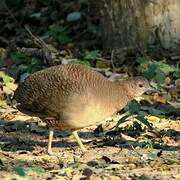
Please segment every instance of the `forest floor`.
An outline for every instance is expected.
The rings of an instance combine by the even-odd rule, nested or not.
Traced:
[[[71,179],[75,180],[84,179],[98,180],[135,179],[154,179],[180,179],[180,126],[179,121],[170,120],[170,119],[163,120],[153,117],[149,118],[153,123],[153,125],[164,131],[161,138],[153,132],[139,132],[139,136],[136,130],[135,137],[130,136],[123,134],[108,130],[106,133],[99,133],[94,131],[95,127],[83,129],[79,133],[88,151],[82,153],[73,136],[68,132],[63,132],[55,129],[55,135],[53,143],[53,151],[55,155],[49,156],[46,152],[48,133],[46,126],[37,118],[32,118],[21,113],[14,109],[8,107],[0,121],[0,148],[0,163],[1,179],[36,179]],[[147,144],[147,136],[150,137]],[[161,143],[157,143],[161,139]]]
[[[180,67],[180,50],[173,52],[156,47],[153,52],[151,48],[146,52],[130,48],[125,53],[123,49],[120,54],[113,52],[105,52],[103,49],[103,40],[101,35],[100,16],[95,1],[86,1],[82,0],[72,1],[63,0],[59,1],[55,0],[33,0],[27,1],[16,0],[12,1],[0,1],[0,105],[0,180],[34,180],[44,179],[48,180],[65,179],[81,180],[85,179],[96,180],[141,180],[180,179]],[[16,110],[13,94],[19,82],[23,81],[27,76],[36,71],[51,66],[59,64],[67,64],[69,63],[78,63],[90,66],[111,80],[116,78],[123,79],[134,76],[144,76],[150,81],[152,86],[160,90],[160,93],[152,96],[139,103],[134,101],[124,112],[131,112],[127,119],[120,117],[118,128],[114,129],[108,128],[111,124],[105,123],[102,128],[91,127],[81,130],[79,134],[83,141],[87,149],[86,153],[82,153],[73,136],[68,132],[55,130],[55,135],[53,143],[53,152],[57,155],[51,156],[47,155],[46,151],[48,136],[48,131],[46,125],[37,118],[28,116]],[[154,128],[149,128],[150,123]]]

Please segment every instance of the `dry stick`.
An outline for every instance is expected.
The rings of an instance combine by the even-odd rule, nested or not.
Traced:
[[[43,40],[35,36],[30,30],[27,26],[24,26],[25,29],[29,34],[35,41],[35,42],[41,49],[43,47],[49,50],[49,48]]]
[[[24,26],[25,30],[28,32],[31,37],[32,38],[33,38],[35,42],[38,46],[44,50],[44,49],[47,50],[48,53],[54,53],[52,52],[56,53],[59,52],[57,49],[49,47],[41,38],[35,36],[30,30],[27,26]]]
[[[8,7],[5,1],[3,1],[3,4],[6,9],[10,15],[19,27],[19,28],[23,28],[20,23],[19,23],[14,15]],[[45,46],[45,43],[41,40],[40,40],[34,36],[27,26],[24,26],[25,30],[31,35],[32,38],[33,36],[33,40],[34,39],[40,44],[37,44],[38,46],[43,45]]]
[[[58,52],[58,51],[51,48],[47,46],[47,45],[42,39],[38,38],[34,35],[33,34],[27,26],[22,27],[20,23],[18,22],[16,18],[8,7],[6,3],[5,4],[5,0],[4,2],[3,0],[4,6],[5,7],[12,18],[16,23],[19,27],[20,28],[25,28],[25,29],[29,34],[32,39],[34,39],[36,45],[41,48],[47,50],[49,52],[53,52],[51,51],[57,52]]]
[[[101,57],[97,57],[96,60],[98,60],[104,62],[108,64],[110,64],[112,63],[108,60],[111,58],[107,57],[107,59],[105,59],[106,57],[105,58]]]
[[[27,32],[29,33],[30,37],[34,39],[35,40],[35,44],[39,47],[41,48],[45,48],[50,51],[51,51],[53,50],[49,48],[43,40],[35,36],[27,26],[25,25],[24,27]],[[19,22],[18,22],[16,18],[8,7],[6,3],[5,4],[5,0],[4,2],[3,0],[4,6],[7,10],[8,12],[19,27],[19,28],[23,28]],[[102,58],[98,58],[98,60],[108,63],[109,63],[106,59]],[[115,67],[112,60],[111,63],[113,67],[114,70]],[[83,31],[80,35],[84,34],[86,31]],[[77,39],[77,37],[76,37],[72,40]]]
[[[48,46],[46,45],[44,41],[39,38],[38,38],[32,34],[32,33],[28,27],[26,26],[24,26],[25,30],[26,30],[32,38],[36,40],[35,42],[41,49],[42,47],[42,46],[48,50],[49,50]],[[16,23],[19,27],[19,28],[23,28],[20,23],[19,23],[14,15],[8,7],[5,1],[3,1],[3,4],[6,9],[12,18]]]
[[[32,39],[34,40],[35,44],[37,44],[39,48],[41,48],[44,55],[45,53],[45,57],[48,53],[48,55],[54,52],[55,53],[56,53],[59,51],[54,48],[49,47],[41,38],[35,36],[30,30],[27,26],[24,26],[24,27],[29,34]],[[48,63],[48,59],[50,59],[46,57],[45,59],[47,59],[47,62],[45,63]]]
[[[115,66],[113,61],[114,55],[114,48],[111,53],[111,63],[113,70],[114,73],[115,71]]]

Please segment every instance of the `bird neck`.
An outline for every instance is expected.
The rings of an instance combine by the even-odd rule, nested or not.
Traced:
[[[123,82],[114,82],[113,84],[114,88],[112,90],[112,99],[114,99],[113,102],[114,100],[116,107],[117,105],[117,108],[121,109],[125,107],[128,103],[129,102],[134,98],[132,95],[131,91],[130,93],[126,85],[125,81],[121,81]]]

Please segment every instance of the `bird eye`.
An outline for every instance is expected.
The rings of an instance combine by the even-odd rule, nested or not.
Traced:
[[[141,84],[139,84],[139,87],[142,88],[144,86]]]

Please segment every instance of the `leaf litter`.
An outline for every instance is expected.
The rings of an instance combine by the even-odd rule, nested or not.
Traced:
[[[127,57],[126,62],[119,67],[115,67],[111,59],[110,55],[105,56],[102,51],[102,46],[99,42],[98,17],[94,11],[89,12],[90,4],[82,0],[78,5],[74,2],[68,4],[65,0],[53,5],[50,1],[33,2],[21,5],[21,1],[14,1],[14,4],[7,0],[7,7],[1,13],[4,18],[0,22],[2,26],[0,39],[2,46],[0,50],[0,151],[0,173],[2,179],[84,179],[99,179],[103,180],[130,179],[180,179],[180,112],[179,106],[180,80],[180,72],[178,64],[178,54],[167,54],[167,60],[163,60],[157,61],[147,55],[133,58],[136,64],[135,66],[128,66],[132,57]],[[68,131],[64,132],[56,129],[53,144],[53,151],[57,153],[57,156],[48,156],[46,153],[48,131],[45,124],[41,122],[38,118],[30,117],[19,112],[14,107],[13,93],[17,85],[13,82],[18,81],[22,81],[31,73],[49,66],[60,64],[61,63],[65,64],[72,63],[77,63],[91,66],[111,80],[125,79],[130,75],[139,74],[143,75],[150,80],[153,87],[159,88],[162,93],[148,96],[133,102],[119,114],[108,119],[108,121],[97,128],[95,127],[87,128],[80,131],[80,135],[88,151],[83,154]],[[13,16],[19,18],[21,23],[26,19],[30,28],[22,26],[14,21]],[[8,5],[13,7],[10,16],[7,12]],[[61,12],[57,11],[56,5],[61,6],[66,8],[61,8]],[[16,47],[8,47],[13,41]],[[168,63],[169,59],[173,59],[173,65]],[[20,8],[17,12],[16,5]],[[42,26],[37,25],[37,20]],[[42,6],[40,9],[39,2]],[[129,109],[129,113],[125,112]]]
[[[171,132],[167,131],[173,129],[177,130],[174,121],[168,120],[163,120],[150,118],[149,120],[165,133],[159,142],[162,146],[167,145],[165,149],[158,148],[158,149],[150,147],[149,143],[156,143],[151,141],[160,138],[150,136],[150,142],[142,146],[140,139],[144,142],[145,134],[141,134],[137,136],[137,132],[132,136],[133,133],[129,134],[127,129],[131,127],[130,124],[122,124],[122,132],[128,136],[133,138],[133,141],[127,137],[118,135],[117,131],[113,138],[113,134],[112,130],[108,130],[105,135],[95,133],[91,127],[80,131],[80,135],[82,139],[95,137],[92,141],[84,144],[88,150],[87,152],[83,154],[73,139],[68,137],[70,133],[65,133],[65,135],[55,136],[53,144],[53,149],[57,154],[57,156],[50,156],[46,154],[47,136],[47,129],[44,123],[41,124],[37,118],[33,119],[27,115],[20,116],[17,111],[14,115],[13,120],[8,119],[1,120],[0,125],[0,132],[1,136],[0,141],[0,145],[1,149],[0,154],[0,164],[1,174],[4,179],[21,177],[28,178],[44,179],[51,178],[56,179],[60,178],[69,179],[88,178],[93,179],[97,178],[104,179],[105,176],[107,179],[116,178],[127,178],[134,179],[137,177],[145,176],[151,179],[177,178],[180,171],[179,167],[180,157],[180,152],[177,150],[170,150],[167,146],[180,146],[179,138],[175,132],[175,137]],[[125,140],[121,140],[122,136]],[[172,123],[170,127],[170,122]]]

